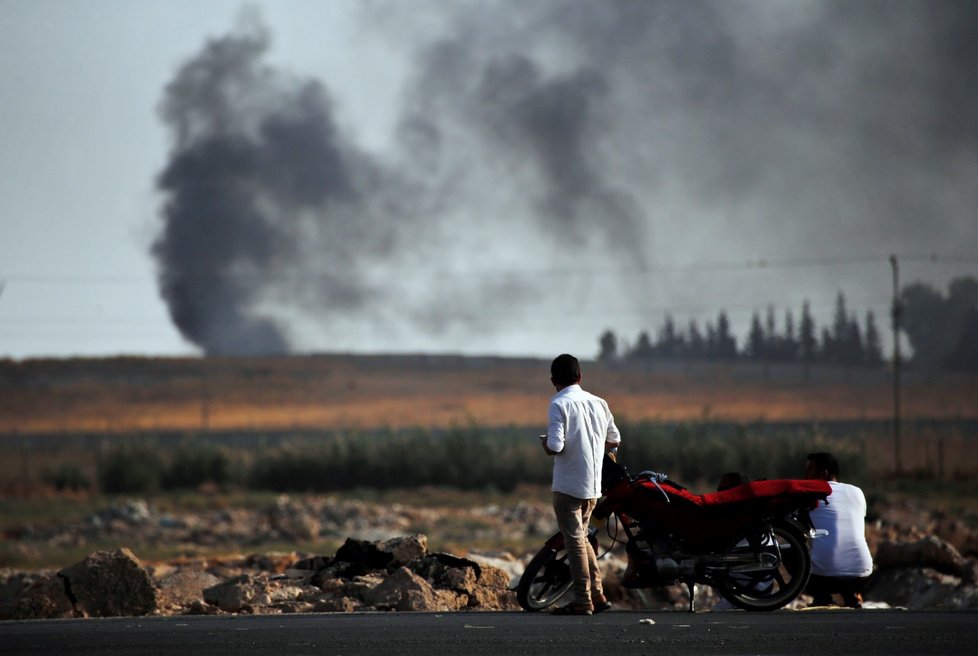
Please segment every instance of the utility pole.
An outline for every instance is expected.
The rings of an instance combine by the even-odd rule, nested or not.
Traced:
[[[899,330],[902,311],[900,300],[899,281],[899,268],[896,254],[890,256],[893,284],[893,294],[891,314],[892,318],[893,342],[893,430],[894,444],[895,468],[898,477],[902,472],[902,465],[900,439],[901,420],[900,415],[900,374],[901,360]]]

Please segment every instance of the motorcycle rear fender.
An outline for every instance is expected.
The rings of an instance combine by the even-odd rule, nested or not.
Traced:
[[[546,541],[544,546],[558,552],[565,548],[565,541],[562,533],[558,531]],[[597,539],[597,530],[594,528],[589,528],[588,533],[588,540],[591,544],[593,550],[598,548]]]

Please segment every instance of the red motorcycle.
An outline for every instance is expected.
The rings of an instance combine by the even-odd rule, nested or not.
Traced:
[[[597,519],[611,518],[606,525],[612,542],[624,544],[628,564],[621,584],[629,588],[649,588],[681,582],[688,586],[691,612],[693,608],[693,585],[698,583],[712,586],[733,605],[751,611],[773,611],[793,601],[804,590],[811,572],[810,540],[815,534],[807,511],[832,492],[827,482],[812,480],[765,480],[741,485],[719,492],[697,496],[659,472],[643,472],[633,478],[621,464],[606,456],[603,471],[603,496],[592,514]],[[517,587],[518,602],[526,611],[539,611],[555,603],[573,586],[562,534],[558,533],[549,539],[528,565]],[[597,553],[597,531],[589,530],[589,540]]]

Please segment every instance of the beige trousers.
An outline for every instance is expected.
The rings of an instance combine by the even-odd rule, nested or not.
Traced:
[[[574,582],[574,605],[592,607],[592,597],[603,597],[603,589],[596,556],[590,543],[587,539],[588,526],[591,514],[596,504],[597,499],[580,499],[558,492],[553,492],[553,505],[559,530],[563,535],[568,556],[568,562]]]

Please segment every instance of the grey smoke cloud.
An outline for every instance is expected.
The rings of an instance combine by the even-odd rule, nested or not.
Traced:
[[[323,349],[356,334],[379,349],[400,344],[464,344],[465,339],[510,330],[536,315],[576,317],[593,342],[602,328],[653,327],[665,308],[694,318],[778,302],[799,309],[802,298],[831,299],[842,288],[859,308],[876,303],[877,316],[884,316],[886,274],[832,268],[719,275],[696,265],[764,257],[791,260],[891,252],[953,252],[978,243],[978,2],[813,2],[711,1],[523,2],[500,0],[492,3],[378,2],[365,5],[364,25],[397,43],[412,63],[389,149],[366,153],[336,120],[338,97],[327,80],[303,79],[265,64],[270,35],[252,23],[208,44],[182,67],[166,91],[161,113],[173,132],[173,156],[158,180],[166,199],[161,234],[154,247],[162,293],[182,334],[211,354]],[[673,266],[683,274],[636,275]],[[548,270],[570,272],[561,277],[519,274]]]

